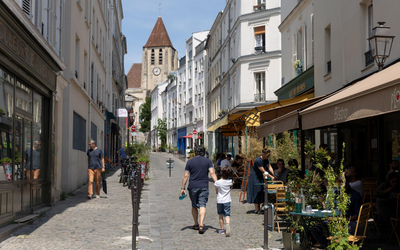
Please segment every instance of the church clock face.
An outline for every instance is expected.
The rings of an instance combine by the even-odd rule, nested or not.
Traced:
[[[157,76],[161,73],[161,69],[157,67],[156,66],[153,70],[153,74]]]

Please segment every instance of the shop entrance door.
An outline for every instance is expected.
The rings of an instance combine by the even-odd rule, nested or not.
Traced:
[[[15,118],[15,129],[16,127],[15,136],[15,163],[13,171],[13,180],[20,183],[19,190],[15,190],[14,202],[14,206],[16,215],[31,214],[33,209],[31,196],[32,188],[31,179],[33,179],[33,174],[31,168],[33,162],[41,158],[38,156],[34,153],[33,154],[34,147],[32,139],[32,117],[29,115],[16,113]]]

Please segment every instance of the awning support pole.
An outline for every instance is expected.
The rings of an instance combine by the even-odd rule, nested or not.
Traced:
[[[302,130],[302,120],[300,114],[298,118],[299,125],[299,129],[301,137],[300,141],[301,153],[301,171],[303,177],[305,173],[305,156],[304,152],[305,144],[305,131]]]
[[[247,147],[247,124],[245,127],[245,138],[246,150],[246,154],[248,154]]]

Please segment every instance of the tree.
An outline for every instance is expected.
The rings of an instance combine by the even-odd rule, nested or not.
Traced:
[[[150,131],[151,121],[151,97],[147,97],[146,100],[146,101],[142,106],[140,113],[140,117],[142,121],[141,123],[141,127],[139,130],[139,131],[144,133]]]
[[[167,147],[166,143],[167,137],[167,127],[166,118],[162,119],[159,118],[158,121],[158,125],[154,127],[157,129],[157,134],[161,141],[161,148],[163,148],[163,149]]]

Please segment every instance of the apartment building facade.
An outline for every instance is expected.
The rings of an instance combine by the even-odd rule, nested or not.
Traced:
[[[259,0],[251,1],[231,0],[226,2],[226,6],[223,12],[219,13],[212,27],[207,45],[208,76],[206,82],[207,87],[206,94],[210,112],[208,112],[207,123],[209,133],[208,138],[208,147],[218,151],[229,151],[233,153],[238,153],[239,131],[223,135],[219,129],[228,124],[229,115],[237,115],[256,107],[277,100],[273,92],[281,86],[281,42],[278,27],[281,21],[281,1],[265,1]]]
[[[64,27],[65,35],[65,51],[69,51],[64,58],[67,67],[63,74],[65,79],[69,80],[69,84],[65,89],[63,95],[63,124],[62,153],[62,191],[70,192],[87,181],[86,157],[87,145],[89,139],[95,140],[98,147],[102,148],[105,156],[111,159],[116,159],[116,152],[121,144],[121,131],[117,117],[117,109],[123,106],[123,94],[125,90],[126,80],[123,67],[123,58],[126,52],[125,39],[121,32],[122,19],[123,17],[121,0],[83,1],[65,1],[65,22]]]

